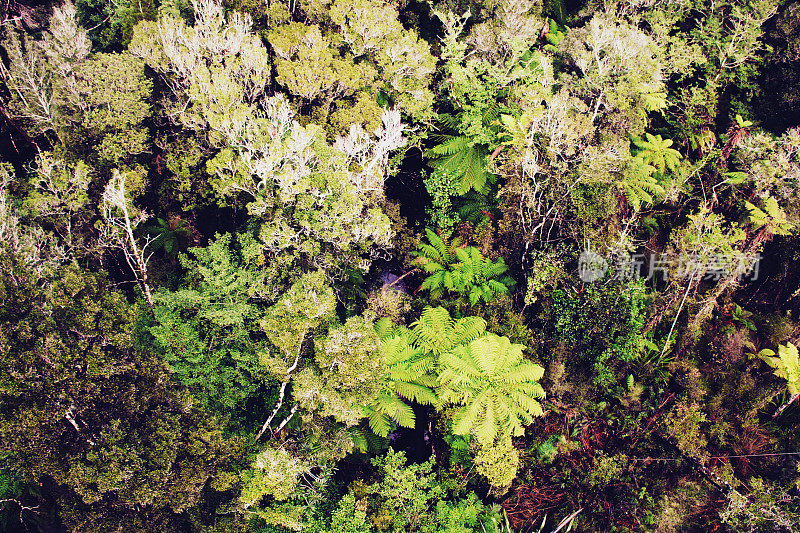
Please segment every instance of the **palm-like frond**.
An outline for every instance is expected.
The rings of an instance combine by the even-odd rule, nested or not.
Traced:
[[[777,376],[786,380],[788,388],[791,394],[796,394],[800,393],[800,358],[797,347],[790,342],[785,345],[779,345],[778,352],[778,357],[770,357],[762,356],[761,358],[770,366],[775,369],[774,374]]]
[[[478,224],[487,217],[497,218],[501,213],[497,207],[496,200],[492,197],[471,191],[461,197],[454,200],[453,203],[457,207],[459,216],[463,220]]]
[[[490,178],[487,162],[487,153],[482,147],[473,143],[469,137],[460,135],[454,136],[445,136],[443,142],[426,151],[426,155],[430,158],[433,167],[452,174],[459,177],[461,181],[459,193],[464,194],[471,190],[483,193],[488,191],[487,183]]]
[[[480,443],[488,445],[500,434],[519,435],[533,418],[543,413],[538,400],[544,398],[544,391],[537,381],[544,375],[542,367],[524,360],[523,346],[511,343],[509,339],[492,334],[485,334],[466,344],[459,345],[441,357],[440,364],[442,368],[438,379],[440,386],[439,394],[441,402],[461,405],[454,417],[454,432],[458,434],[473,433]]]
[[[436,404],[437,399],[434,389],[437,384],[432,372],[434,367],[434,360],[432,355],[414,344],[411,331],[403,326],[395,327],[385,321],[378,321],[375,326],[381,340],[380,355],[383,359],[386,370],[383,389],[375,400],[364,408],[364,416],[368,417],[370,427],[375,434],[386,437],[395,423],[404,427],[414,427],[415,420],[413,411],[405,400],[413,401],[422,404]]]
[[[789,221],[786,214],[780,207],[774,197],[768,196],[764,202],[764,210],[761,209],[749,202],[745,202],[745,206],[749,213],[749,221],[757,228],[765,228],[768,233],[775,235],[789,235],[795,228],[795,224]]]
[[[447,351],[457,345],[471,340],[481,335],[485,330],[486,324],[484,320],[478,317],[467,317],[457,320],[453,320],[447,310],[441,307],[432,308],[428,307],[421,314],[420,318],[412,325],[412,329],[415,345],[419,347],[424,351],[435,356]]]
[[[421,284],[420,289],[430,291],[433,297],[439,298],[446,292],[454,292],[468,297],[473,306],[480,301],[489,302],[498,294],[506,293],[514,283],[513,279],[504,274],[509,270],[502,257],[495,261],[485,258],[476,247],[458,247],[460,240],[456,239],[449,243],[430,230],[426,229],[429,243],[422,243],[417,251],[418,261],[424,271],[430,274]]]
[[[621,184],[626,197],[633,208],[638,211],[644,205],[651,205],[664,196],[665,191],[654,175],[656,168],[648,163],[640,156],[632,158],[625,172]]]
[[[634,137],[630,139],[639,150],[636,156],[641,158],[644,162],[656,168],[659,172],[663,173],[667,170],[674,171],[677,167],[681,158],[680,153],[676,150],[671,148],[674,142],[670,139],[664,139],[659,135],[653,135],[646,133],[644,139]]]

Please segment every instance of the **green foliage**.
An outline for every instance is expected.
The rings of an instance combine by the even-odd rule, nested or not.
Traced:
[[[252,298],[264,295],[268,288],[261,264],[263,258],[253,238],[243,234],[234,239],[229,233],[218,237],[205,248],[191,248],[188,255],[181,255],[180,260],[183,267],[192,273],[187,286],[176,291],[160,291],[153,296],[156,304],[153,310],[155,323],[150,329],[156,345],[177,379],[187,387],[203,406],[224,416],[243,417],[248,400],[257,398],[268,376],[258,358],[259,352],[268,349],[258,335],[258,320],[264,313]]]
[[[674,440],[676,445],[681,452],[689,457],[696,458],[703,458],[709,454],[706,450],[707,440],[702,431],[700,426],[708,420],[700,405],[696,403],[680,402],[669,412],[664,421],[668,436]]]
[[[357,482],[352,484],[350,492],[342,498],[330,519],[330,525],[319,524],[311,531],[346,533],[365,533],[381,531],[400,532],[417,531],[423,533],[469,533],[483,531],[493,532],[510,531],[496,528],[503,521],[498,510],[485,505],[470,491],[464,498],[448,492],[445,484],[438,481],[433,470],[433,459],[420,464],[406,464],[405,453],[389,449],[387,454],[372,461],[377,470],[376,481],[367,485]]]
[[[563,435],[551,435],[540,444],[536,449],[536,453],[538,460],[545,464],[551,464],[559,452],[559,445],[565,441]]]
[[[337,0],[331,4],[319,18],[329,19],[330,25],[304,24],[293,22],[271,29],[268,38],[277,55],[276,68],[279,82],[291,93],[309,101],[319,101],[318,113],[326,119],[334,102],[338,109],[333,116],[336,135],[348,130],[351,124],[366,124],[370,132],[376,125],[380,114],[378,102],[371,96],[381,90],[404,112],[417,120],[429,118],[433,95],[428,88],[430,74],[434,71],[435,61],[426,42],[418,38],[416,31],[403,28],[394,5],[367,0]]]
[[[783,345],[779,345],[777,358],[772,350],[763,350],[759,353],[759,357],[767,363],[771,367],[775,369],[774,374],[779,377],[787,381],[787,385],[789,392],[793,395],[800,394],[800,358],[798,358],[798,348],[790,342]]]
[[[425,404],[437,404],[437,397],[434,391],[437,385],[434,371],[440,355],[458,345],[479,337],[485,330],[485,321],[476,317],[469,317],[453,320],[444,308],[429,308],[424,310],[418,320],[409,328],[401,327],[393,328],[388,320],[384,319],[375,324],[381,340],[381,354],[386,370],[386,377],[383,387],[374,402],[366,406],[364,414],[369,417],[370,428],[378,435],[386,436],[391,430],[392,420],[405,427],[413,427],[415,422],[412,410],[403,399]]]
[[[381,403],[382,375],[387,367],[378,355],[380,341],[371,321],[359,315],[348,319],[343,325],[331,328],[325,338],[315,340],[315,359],[319,371],[308,368],[302,370],[294,379],[294,396],[300,400],[300,404],[310,411],[319,410],[322,416],[329,416],[348,426],[356,426],[364,415],[364,407],[378,398],[377,402],[387,411],[393,414],[407,426],[413,427],[413,415],[409,421],[404,410],[391,411],[385,403]],[[399,403],[411,410],[398,399]]]
[[[735,491],[729,492],[727,504],[720,514],[721,521],[728,527],[737,531],[791,531],[800,519],[800,515],[797,511],[797,498],[784,488],[769,483],[758,477],[754,477],[750,482],[752,490],[748,495]]]
[[[169,528],[174,512],[180,512],[196,504],[209,478],[221,475],[228,455],[240,445],[235,441],[224,441],[215,421],[172,385],[160,362],[134,345],[130,321],[135,314],[123,297],[102,278],[72,266],[64,268],[53,278],[37,278],[6,253],[0,261],[0,344],[5,347],[0,358],[3,377],[0,381],[0,400],[5,406],[0,421],[2,469],[10,469],[37,483],[46,478],[59,485],[65,527],[87,531],[103,531],[101,524],[115,523],[133,530],[147,531],[160,526]],[[147,519],[134,509],[145,507],[151,510]]]
[[[631,140],[638,150],[636,157],[640,158],[645,165],[650,165],[663,175],[667,170],[674,172],[677,169],[681,156],[679,152],[671,147],[674,142],[670,139],[664,139],[659,135],[652,135],[646,132],[645,139],[635,138],[634,136]]]
[[[800,395],[795,317],[800,129],[777,135],[756,128],[764,81],[791,71],[799,10],[788,2],[773,25],[778,0],[604,3],[445,0],[434,6],[381,0],[74,0],[66,3],[6,2],[2,20],[2,158],[0,165],[0,501],[0,530],[116,531],[508,533],[519,530],[793,530],[799,474],[786,456],[800,439],[795,409],[780,416]],[[614,258],[644,250],[657,260],[679,257],[661,279],[623,281],[631,272],[615,272],[596,283],[578,283],[571,269],[584,246]],[[414,233],[420,200],[404,181],[419,163],[428,169],[422,180],[432,200],[423,242]],[[416,261],[408,276],[423,272],[420,292],[384,279],[412,254]],[[412,462],[387,447],[390,441],[451,462]],[[728,500],[686,468],[702,466],[704,477],[720,476]],[[761,279],[739,275],[763,251]],[[761,115],[763,127],[774,130],[792,117]],[[131,268],[145,296],[125,284]],[[769,421],[764,412],[779,398],[784,402]],[[525,294],[514,292],[513,278],[527,280]],[[513,495],[498,501],[519,476]]]
[[[510,436],[506,435],[488,444],[479,444],[474,461],[477,472],[488,480],[494,492],[500,496],[508,490],[517,474],[520,464],[519,455],[511,440]]]
[[[428,210],[428,214],[430,218],[430,223],[439,230],[449,233],[452,229],[460,220],[459,214],[455,212],[452,203],[452,197],[457,196],[460,192],[460,180],[457,174],[453,172],[449,172],[443,168],[437,167],[424,181],[426,189],[432,198],[432,205]]]
[[[553,292],[553,324],[555,337],[568,343],[576,353],[580,353],[583,361],[591,361],[594,369],[594,382],[603,390],[607,391],[624,378],[623,369],[629,363],[637,360],[647,345],[641,333],[644,328],[649,297],[645,292],[641,282],[627,283],[595,284],[587,285],[579,298],[570,297],[561,288]],[[598,336],[598,332],[603,332],[602,336]]]
[[[243,485],[239,500],[242,505],[246,508],[258,503],[264,496],[270,496],[278,501],[284,501],[293,495],[301,475],[307,471],[306,467],[284,450],[270,448],[258,454],[250,470],[246,471],[242,474],[243,480]]]
[[[733,307],[731,311],[731,320],[732,324],[724,330],[726,334],[731,334],[735,332],[736,326],[740,326],[751,331],[758,331],[755,325],[751,320],[753,313],[744,309],[736,303],[732,303]]]
[[[786,215],[773,197],[769,196],[764,201],[764,208],[763,210],[748,201],[744,202],[749,214],[749,222],[757,229],[762,229],[767,233],[773,235],[789,235],[794,230],[796,225],[788,220]]]
[[[486,223],[487,219],[495,219],[499,217],[500,213],[495,198],[490,194],[484,195],[471,191],[466,194],[456,199],[455,203],[458,208],[457,212],[460,219],[470,222],[476,225]]]
[[[24,202],[25,209],[37,220],[51,224],[71,253],[75,254],[87,248],[87,237],[81,233],[82,227],[88,222],[90,198],[88,193],[90,182],[90,168],[81,161],[70,164],[50,153],[41,153],[37,160],[37,167],[30,177],[31,190]]]
[[[303,275],[277,298],[277,302],[265,312],[259,323],[262,330],[278,352],[275,360],[265,354],[261,360],[270,366],[274,365],[273,372],[283,373],[292,365],[292,361],[300,354],[308,334],[316,333],[318,329],[330,324],[335,320],[336,298],[323,272],[317,271]],[[260,247],[254,246],[251,251],[260,251]],[[250,289],[256,291],[260,288],[256,286]]]
[[[530,424],[535,416],[541,416],[542,409],[538,401],[544,397],[544,391],[538,383],[545,371],[542,367],[524,360],[522,352],[525,346],[511,343],[508,338],[487,334],[459,346],[441,356],[438,380],[440,385],[439,399],[442,404],[452,404],[459,406],[453,418],[453,430],[458,435],[474,434],[481,445],[488,446],[498,437],[519,436],[524,433],[524,424]]]
[[[588,485],[596,489],[602,489],[608,485],[619,481],[628,465],[628,457],[624,454],[609,456],[601,452],[594,458],[591,472],[589,472],[584,481]]]
[[[425,353],[429,353],[438,358],[444,353],[458,346],[472,341],[485,333],[486,322],[478,317],[465,317],[457,319],[453,319],[445,308],[440,307],[434,308],[427,307],[423,311],[417,321],[412,324],[413,341],[415,346],[419,347]]]
[[[557,54],[559,45],[564,38],[566,29],[559,27],[555,20],[551,19],[548,19],[548,30],[545,36],[547,43],[543,48],[546,51]]]
[[[381,339],[380,353],[386,368],[386,377],[383,388],[374,402],[366,406],[365,414],[368,418],[371,430],[379,436],[386,437],[390,431],[392,420],[404,427],[414,427],[415,419],[413,411],[403,400],[413,401],[422,404],[434,404],[436,400],[435,391],[436,381],[432,374],[435,361],[432,356],[414,345],[413,333],[405,327],[392,328],[388,319],[383,319],[375,325]]]
[[[449,266],[456,261],[455,250],[461,247],[462,242],[460,238],[456,237],[451,240],[446,237],[440,237],[437,233],[426,227],[426,233],[429,243],[421,241],[417,251],[418,257],[417,262],[423,265],[430,264],[442,266]]]
[[[99,0],[76,0],[75,5],[77,9],[78,19],[83,27],[93,29],[89,34],[95,49],[106,50],[127,47],[130,42],[134,25],[141,20],[155,18],[156,8],[153,0],[136,1],[132,0],[119,0],[112,3]]]
[[[641,157],[634,157],[629,162],[623,175],[622,187],[629,202],[634,209],[638,211],[645,205],[653,205],[664,196],[665,190],[659,183],[658,177],[654,176],[656,172],[656,167],[645,162],[645,159]]]
[[[426,155],[431,158],[431,163],[436,171],[459,178],[460,183],[457,194],[465,194],[471,190],[484,194],[488,189],[489,175],[486,160],[488,154],[466,136],[446,136],[441,142],[427,151]]]
[[[176,255],[189,238],[191,233],[187,222],[177,217],[173,217],[168,221],[162,218],[156,218],[155,224],[148,226],[146,230],[154,239],[151,244],[161,247],[167,255]]]
[[[508,276],[504,275],[508,269],[502,257],[495,262],[485,258],[476,247],[457,248],[458,240],[449,243],[427,228],[426,230],[430,244],[421,243],[418,253],[418,262],[426,273],[430,274],[423,282],[420,289],[429,290],[434,298],[440,299],[446,291],[466,297],[473,306],[482,301],[487,304],[498,295],[506,294],[515,282]]]
[[[97,150],[102,162],[109,164],[127,160],[130,156],[142,153],[147,149],[148,134],[142,123],[150,112],[148,100],[152,91],[152,83],[144,74],[144,61],[131,56],[119,54],[99,54],[75,67],[73,84],[70,88],[70,109],[64,109],[66,121],[65,128],[79,127],[89,134],[91,140],[99,143]],[[88,139],[76,137],[71,141],[85,143]]]

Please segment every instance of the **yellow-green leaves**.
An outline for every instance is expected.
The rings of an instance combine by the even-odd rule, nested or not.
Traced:
[[[522,352],[524,346],[511,343],[509,339],[492,334],[486,334],[443,354],[440,359],[441,371],[438,378],[440,401],[444,404],[454,404],[459,407],[453,419],[454,433],[462,435],[473,434],[483,446],[489,445],[499,436],[519,436],[524,434],[524,424],[530,424],[535,416],[541,416],[542,410],[539,400],[544,398],[544,391],[538,381],[543,375],[543,368],[524,359]]]
[[[797,347],[790,342],[785,345],[779,345],[777,357],[774,357],[775,353],[771,350],[763,350],[759,353],[759,357],[767,363],[771,367],[775,369],[774,374],[778,377],[786,379],[789,392],[794,395],[800,393],[800,360]]]
[[[648,164],[641,158],[636,157],[629,160],[623,172],[623,179],[620,183],[630,204],[635,210],[639,210],[645,205],[653,205],[658,199],[662,198],[665,192],[664,189],[653,175],[656,170],[654,166]]]
[[[286,451],[282,449],[270,449],[263,450],[256,458],[251,469],[244,472],[242,476],[244,482],[239,498],[240,503],[247,508],[257,503],[265,496],[271,496],[278,501],[284,501],[292,496],[299,482],[299,477],[309,469],[297,458],[292,456]]]
[[[502,495],[508,490],[517,474],[520,463],[519,453],[514,446],[510,436],[508,435],[486,445],[479,445],[474,460],[477,472],[488,480],[493,492],[498,495]]]
[[[433,355],[415,343],[413,333],[405,327],[392,328],[388,319],[383,319],[374,325],[376,330],[381,339],[381,346],[378,354],[383,364],[381,377],[382,389],[376,398],[364,408],[363,415],[367,417],[372,431],[377,435],[386,437],[392,428],[392,420],[402,427],[414,427],[415,417],[413,410],[404,400],[430,405],[436,403],[436,396],[434,390],[436,385],[433,369],[435,362]]]
[[[433,94],[428,87],[435,69],[436,62],[427,43],[419,38],[415,31],[405,29],[399,21],[397,7],[379,0],[336,0],[331,9],[331,17],[338,26],[342,39],[347,43],[354,58],[364,57],[369,59],[378,72],[378,78],[383,86],[387,87],[396,97],[398,106],[417,120],[428,118],[432,113]]]
[[[671,147],[674,142],[670,139],[664,139],[659,135],[652,135],[646,132],[645,139],[636,138],[632,138],[632,142],[639,150],[636,156],[642,159],[645,164],[653,166],[659,172],[663,174],[666,170],[675,171],[679,163],[681,156],[679,152]]]
[[[775,198],[768,196],[764,201],[764,206],[763,210],[746,200],[745,205],[749,214],[749,222],[757,229],[762,229],[766,232],[772,235],[789,235],[795,229],[796,224],[788,220],[786,214],[780,207]]]
[[[324,322],[333,320],[335,314],[336,300],[333,290],[327,282],[323,272],[319,271],[302,275],[300,280],[293,284],[289,290],[281,296],[276,304],[269,309],[260,324],[264,332],[270,340],[282,354],[293,359],[300,348],[306,334],[313,331]]]
[[[350,427],[358,424],[363,416],[362,408],[377,397],[383,385],[384,364],[378,353],[380,342],[373,326],[372,321],[362,316],[349,318],[343,325],[331,329],[326,337],[315,342],[315,359],[319,370],[306,368],[294,379],[296,389],[294,395],[305,409],[317,411],[323,416],[330,416]]]

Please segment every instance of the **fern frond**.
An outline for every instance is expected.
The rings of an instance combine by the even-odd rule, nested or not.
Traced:
[[[387,437],[390,432],[391,432],[392,428],[391,418],[386,414],[380,411],[375,406],[371,406],[368,410],[368,423],[372,432],[381,437]]]
[[[441,113],[437,115],[437,120],[445,129],[453,131],[458,129],[458,127],[460,124],[460,119],[454,115],[445,113]]]
[[[395,389],[399,395],[409,400],[425,405],[431,405],[436,403],[437,399],[436,394],[429,388],[418,384],[406,382],[396,382],[394,386]]]
[[[465,151],[473,146],[473,144],[469,138],[465,136],[452,136],[443,142],[429,149],[427,152],[428,157],[439,158],[456,155]]]
[[[480,317],[464,317],[455,322],[453,326],[453,335],[458,344],[470,342],[486,332],[486,321]]]
[[[488,397],[486,400],[486,406],[482,414],[482,420],[475,433],[479,442],[487,445],[492,443],[496,438],[498,431],[498,420],[495,416],[494,403]]]
[[[381,340],[386,340],[394,334],[395,325],[389,317],[383,317],[376,321],[374,325],[375,332]]]

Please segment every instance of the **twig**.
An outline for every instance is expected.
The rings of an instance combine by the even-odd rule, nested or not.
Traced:
[[[301,357],[301,353],[305,331],[301,337],[300,344],[297,351],[296,357],[292,366],[287,369],[283,383],[281,384],[278,401],[273,411],[264,423],[255,437],[255,441],[258,441],[267,429],[269,428],[272,421],[282,407],[285,397],[285,392],[290,380],[291,373],[297,368]],[[297,404],[293,409],[289,417],[289,419],[292,417],[298,406]],[[278,431],[288,422],[288,418],[281,425],[278,430]],[[272,435],[276,433],[270,429]]]
[[[676,324],[681,312],[686,299],[691,289],[695,274],[698,272],[698,268],[696,267],[691,276],[685,293],[682,299],[675,317],[673,321],[666,340],[663,348],[661,354],[662,358],[667,348]]]
[[[419,269],[415,268],[400,276],[392,282],[387,284],[383,285],[384,289],[386,287],[392,287],[399,282],[404,278],[409,275],[416,272],[419,272]]]

